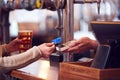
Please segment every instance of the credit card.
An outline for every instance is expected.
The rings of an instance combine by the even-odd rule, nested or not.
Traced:
[[[56,45],[61,43],[62,41],[62,37],[58,37],[52,40],[52,42]]]

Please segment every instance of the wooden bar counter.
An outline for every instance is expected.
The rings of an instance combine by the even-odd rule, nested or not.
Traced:
[[[90,67],[90,64],[92,63],[88,62],[61,62],[60,64],[59,71],[60,69],[59,74],[59,79],[57,80],[120,80],[120,68],[110,69],[99,69]],[[38,69],[34,67],[35,68],[31,67],[29,68],[33,70],[33,71],[26,71],[26,69],[20,70],[14,70],[11,72],[11,76],[17,78],[21,80],[52,80],[48,78],[46,79],[44,79],[37,75],[37,74],[29,73],[34,71],[36,71],[34,72],[38,71],[36,72],[38,73],[40,69]],[[40,66],[36,65],[36,66],[40,67],[41,65]],[[44,67],[46,70],[45,64]],[[40,75],[41,75],[43,74],[38,74]],[[33,65],[35,64],[30,64]],[[55,76],[54,74],[53,76]]]
[[[60,80],[120,80],[120,68],[108,69],[99,69],[90,67],[90,64],[92,63],[86,62],[64,62],[60,64]]]
[[[31,74],[21,71],[17,70],[13,70],[11,73],[11,76],[19,79],[26,80],[45,80],[40,78],[39,78]]]
[[[9,74],[13,77],[17,78],[21,80],[49,80],[47,78],[49,73],[48,73],[50,65],[49,67],[49,61],[43,60],[39,60],[23,68],[11,71],[11,74]]]

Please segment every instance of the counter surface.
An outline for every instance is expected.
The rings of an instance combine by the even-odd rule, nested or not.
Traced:
[[[49,61],[45,60],[39,60],[25,67],[20,69],[14,70],[11,72],[11,76],[21,79],[28,80],[47,80],[48,75],[50,66],[49,65]]]

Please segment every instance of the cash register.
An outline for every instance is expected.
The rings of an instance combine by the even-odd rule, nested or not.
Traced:
[[[120,68],[120,22],[106,21],[92,21],[91,23],[91,27],[94,35],[95,35],[97,42],[98,40],[99,45],[96,52],[95,56],[91,65],[91,67],[103,69],[110,68]]]

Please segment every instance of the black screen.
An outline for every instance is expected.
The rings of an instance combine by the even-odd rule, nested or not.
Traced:
[[[119,40],[120,38],[120,22],[112,22],[98,21],[95,21],[91,22],[91,24],[92,30],[96,38],[100,44],[108,44],[109,42],[109,40]]]
[[[96,38],[100,45],[98,47],[95,57],[91,66],[93,67],[100,68],[120,68],[120,22],[112,22],[98,21],[94,21],[92,22],[91,23],[91,27],[94,34]]]

